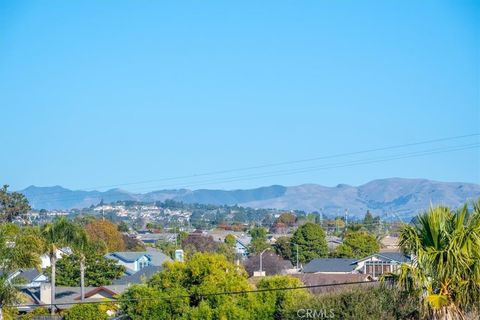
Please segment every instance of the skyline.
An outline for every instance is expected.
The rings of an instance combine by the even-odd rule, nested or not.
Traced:
[[[197,3],[141,3],[127,1],[103,2],[85,1],[64,3],[25,1],[0,1],[0,72],[1,136],[5,138],[0,160],[0,181],[19,191],[30,185],[45,186],[59,185],[72,189],[79,189],[245,168],[478,133],[480,120],[480,6],[476,1],[412,1],[396,2],[368,1],[361,4],[353,1],[284,3],[274,2],[227,4],[221,2]],[[478,136],[461,139],[276,167],[271,170],[301,171],[303,167],[324,166],[328,169],[226,182],[232,174],[215,175],[220,181],[205,187],[211,189],[244,189],[275,184],[294,185],[313,183],[330,186],[342,183],[357,185],[379,178],[398,177],[480,183],[480,150],[476,148],[335,168],[336,164],[392,157],[398,155],[479,143]],[[136,187],[156,189],[157,182],[124,189],[134,192]],[[266,171],[256,169],[244,172],[253,175]],[[186,184],[201,180],[190,178]]]

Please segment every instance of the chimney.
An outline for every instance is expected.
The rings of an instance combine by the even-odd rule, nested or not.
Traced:
[[[45,282],[40,284],[40,301],[44,303],[45,304],[50,304],[51,302],[51,285],[49,282]]]

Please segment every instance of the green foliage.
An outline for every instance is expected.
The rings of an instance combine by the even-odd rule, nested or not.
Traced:
[[[292,260],[292,255],[291,238],[286,236],[280,236],[275,243],[275,252],[283,258],[288,260]]]
[[[298,245],[299,261],[303,263],[307,263],[313,259],[322,257],[326,257],[328,254],[328,250],[327,243],[325,237],[325,233],[323,229],[320,225],[313,223],[308,222],[298,228],[295,232],[293,236],[291,241],[292,247],[292,251],[296,250],[296,246]]]
[[[296,216],[294,214],[287,212],[286,213],[282,213],[278,218],[276,222],[278,223],[282,223],[288,226],[293,226],[296,220]]]
[[[266,240],[261,238],[255,238],[257,239],[252,239],[252,240],[249,245],[248,248],[249,253],[252,254],[259,253],[268,248],[270,248],[270,246]]]
[[[93,304],[78,304],[69,309],[65,315],[64,320],[82,320],[86,319],[93,320],[105,320],[108,318],[107,314],[99,305]]]
[[[245,271],[241,268],[228,261],[224,256],[208,253],[196,253],[186,263],[176,262],[167,263],[163,271],[155,275],[144,285],[137,285],[130,288],[121,296],[125,299],[131,299],[137,297],[155,297],[155,300],[130,301],[122,303],[122,310],[133,319],[251,319],[252,310],[253,306],[257,305],[253,297],[247,294],[243,295],[215,295],[205,296],[205,294],[229,291],[235,291],[250,290]]]
[[[420,319],[420,304],[417,299],[407,295],[397,290],[381,286],[373,287],[360,287],[342,290],[337,292],[315,295],[305,298],[299,299],[295,299],[293,304],[283,312],[282,319],[286,320],[303,318],[307,319],[306,314],[307,310],[315,311],[324,315],[323,317],[317,315],[317,319],[351,319],[374,320],[380,319],[384,320],[415,319]]]
[[[466,205],[456,211],[443,207],[434,207],[417,217],[412,225],[405,225],[400,236],[400,246],[405,253],[414,253],[417,262],[412,266],[405,266],[401,268],[398,281],[401,288],[415,294],[424,301],[433,317],[439,316],[464,318],[464,313],[470,311],[479,311],[478,301],[480,301],[480,199],[474,204],[473,212],[469,212]]]
[[[175,243],[163,240],[159,240],[155,243],[155,247],[157,248],[165,254],[169,256],[170,258],[174,259],[175,257],[175,250],[178,249]]]
[[[261,227],[253,227],[249,232],[252,238],[248,249],[250,253],[259,253],[264,250],[270,247],[270,246],[267,242],[266,237],[267,239],[267,231],[265,228]]]
[[[17,217],[26,215],[30,208],[28,201],[24,195],[20,193],[16,192],[8,192],[8,185],[4,185],[0,190],[0,222],[11,222]]]
[[[129,231],[129,227],[127,223],[125,221],[121,221],[118,225],[117,228],[119,232],[127,232]]]
[[[285,312],[293,307],[296,301],[303,301],[311,295],[304,289],[300,289],[296,290],[288,290],[268,291],[257,293],[258,298],[261,302],[262,308],[259,309],[265,319],[282,319]],[[298,279],[290,276],[279,276],[268,277],[261,280],[257,285],[257,289],[262,290],[268,289],[289,288],[297,288],[305,285]]]
[[[236,238],[234,235],[230,234],[229,234],[225,237],[224,241],[226,244],[232,247],[234,247],[236,244]]]
[[[86,235],[84,231],[79,225],[72,222],[68,220],[64,217],[56,218],[52,223],[48,223],[42,226],[41,231],[40,231],[45,243],[45,250],[49,255],[53,255],[59,248],[68,246],[71,247],[82,247],[87,244],[87,239]]]
[[[374,235],[368,233],[366,232],[358,231],[356,232],[347,232],[342,244],[337,247],[334,253],[335,257],[348,258],[362,258],[378,252],[380,249],[379,243],[377,241]]]
[[[38,319],[37,316],[48,316],[50,313],[49,309],[41,307],[37,307],[32,311],[26,314],[21,317],[22,320],[33,320]]]
[[[250,236],[252,237],[252,241],[257,239],[261,239],[266,240],[267,235],[267,231],[265,228],[261,227],[253,227],[249,232]]]
[[[229,261],[233,262],[235,258],[236,253],[234,247],[226,243],[218,243],[216,253],[217,253],[226,257],[228,261]]]
[[[85,286],[97,286],[110,285],[114,279],[120,278],[125,273],[125,268],[116,264],[114,260],[105,258],[104,256],[95,252],[91,252],[86,255],[85,267]],[[81,256],[75,253],[64,257],[57,262],[56,277],[56,284],[62,286],[80,286],[80,264]],[[51,268],[47,268],[46,272],[51,273]]]
[[[0,306],[19,302],[19,297],[18,292],[14,286],[6,279],[9,273],[18,268],[31,268],[40,266],[40,256],[45,243],[38,235],[38,230],[31,228],[19,228],[10,224],[2,224],[0,227],[0,259],[2,267],[2,273],[0,276]]]
[[[123,239],[125,244],[125,250],[128,251],[145,251],[146,249],[145,245],[139,240],[135,238],[130,237],[127,235],[123,235]]]

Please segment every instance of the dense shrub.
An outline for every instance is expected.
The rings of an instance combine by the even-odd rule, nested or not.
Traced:
[[[107,314],[99,305],[91,304],[79,304],[72,307],[66,314],[64,318],[66,320],[83,320],[87,319],[92,320],[107,320]]]
[[[339,292],[309,296],[311,297],[307,299],[297,300],[295,304],[288,309],[284,311],[282,319],[292,319],[307,318],[307,312],[316,312],[317,314],[323,314],[323,318],[342,319],[352,319],[373,320],[382,319],[386,320],[407,319],[420,319],[420,304],[415,298],[411,298],[407,295],[395,289],[391,289],[384,287],[369,287],[367,288],[357,288]]]

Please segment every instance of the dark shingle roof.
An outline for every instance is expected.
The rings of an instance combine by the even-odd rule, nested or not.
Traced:
[[[31,282],[40,275],[41,275],[41,272],[34,268],[31,268],[27,269],[22,269],[22,271],[20,275],[19,276],[24,278],[29,282]]]
[[[119,279],[113,281],[114,286],[115,285],[136,284],[143,282],[142,281],[142,280],[146,280],[150,278],[157,272],[161,271],[163,267],[155,266],[148,266],[137,272],[131,275],[126,275]]]
[[[352,272],[355,267],[354,262],[355,264],[355,259],[336,258],[318,258],[320,259],[315,259],[304,266],[303,271],[305,273],[328,272]]]

